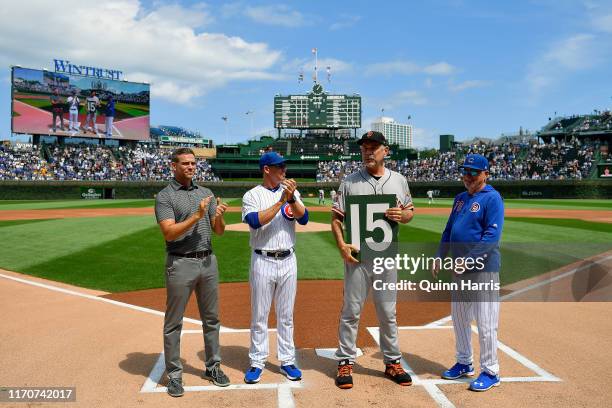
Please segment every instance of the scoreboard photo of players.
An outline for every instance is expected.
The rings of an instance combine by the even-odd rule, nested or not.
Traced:
[[[13,133],[77,137],[102,138],[126,140],[148,140],[150,124],[150,84],[75,75],[17,67],[12,67],[12,110],[11,127]]]

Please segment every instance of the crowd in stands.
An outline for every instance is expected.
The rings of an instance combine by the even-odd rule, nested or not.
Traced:
[[[163,181],[172,178],[170,149],[140,145],[135,148],[119,147],[112,150],[105,146],[93,145],[46,145],[17,144],[0,146],[0,180],[106,180],[129,181]],[[458,168],[465,155],[471,153],[484,154],[490,161],[490,180],[547,180],[580,179],[589,177],[598,152],[603,152],[607,146],[600,147],[598,143],[587,143],[574,140],[570,142],[539,143],[514,143],[490,144],[480,143],[459,147],[456,151],[437,153],[430,157],[422,157],[416,160],[387,161],[387,167],[403,174],[410,181],[455,181],[461,179]],[[360,161],[319,161],[316,179],[319,183],[339,181],[362,166]],[[208,161],[199,159],[196,181],[221,181]],[[323,149],[334,149],[326,145]]]
[[[548,180],[581,179],[586,178],[590,175],[595,153],[599,146],[595,144],[583,144],[578,141],[543,144],[506,144],[496,145],[478,144],[461,147],[455,151],[440,153],[432,157],[411,160],[387,161],[387,167],[404,175],[410,181],[456,181],[461,179],[458,169],[463,157],[470,153],[480,153],[489,159],[490,167],[490,180]],[[319,170],[317,174],[317,181],[324,182],[339,181],[352,172],[362,164],[358,161],[336,161],[319,162]]]
[[[0,145],[0,180],[45,180],[45,175],[46,171],[41,163],[40,154],[40,149],[29,144],[17,144],[13,146]]]
[[[46,146],[47,153],[41,146],[26,144],[18,144],[13,146],[9,145],[0,146],[0,180],[100,180],[123,181],[160,181],[169,180],[172,176],[170,155],[172,150],[140,146],[132,150],[122,146],[113,151],[106,147],[94,145],[80,145]],[[222,181],[213,173],[210,163],[203,159],[199,159],[195,180],[200,181]]]

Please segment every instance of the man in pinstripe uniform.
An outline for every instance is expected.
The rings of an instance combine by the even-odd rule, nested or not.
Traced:
[[[355,246],[345,242],[343,234],[343,224],[346,209],[345,200],[347,196],[392,194],[396,196],[396,207],[386,209],[385,216],[389,221],[407,224],[413,217],[413,204],[406,178],[400,174],[385,168],[384,159],[389,152],[388,142],[381,132],[371,131],[364,134],[358,143],[361,149],[363,167],[347,177],[340,186],[338,194],[332,208],[332,231],[341,255],[345,263],[344,286],[344,297],[339,326],[339,346],[335,354],[338,364],[336,384],[341,389],[353,388],[352,368],[356,358],[356,344],[359,321],[364,303],[373,284],[374,273],[370,264],[358,261],[352,254],[358,250]],[[380,328],[380,345],[385,365],[385,374],[400,385],[408,386],[412,383],[410,375],[400,365],[401,353],[399,349],[397,328],[395,292],[383,294],[374,290],[373,297]]]
[[[438,256],[443,259],[450,251],[454,258],[475,259],[480,258],[484,260],[482,269],[469,270],[462,274],[453,273],[453,281],[461,285],[462,281],[499,283],[500,257],[499,247],[504,221],[504,208],[502,196],[491,186],[486,184],[489,166],[488,161],[483,155],[469,154],[460,168],[467,191],[456,196],[446,227],[442,235]],[[500,384],[499,367],[497,356],[497,335],[499,315],[499,294],[497,289],[488,289],[474,292],[457,290],[452,293],[451,311],[456,341],[456,353],[457,363],[442,374],[442,378],[455,379],[465,376],[473,376],[471,334],[471,321],[475,319],[478,327],[481,373],[478,378],[470,383],[470,389],[474,391],[485,391]],[[437,278],[439,271],[436,265],[432,271],[434,278]]]
[[[242,220],[250,226],[250,245],[252,250],[249,280],[251,291],[251,334],[249,355],[250,367],[245,374],[244,382],[251,384],[259,381],[269,353],[268,330],[268,318],[272,300],[274,300],[277,323],[277,349],[278,359],[281,363],[280,371],[289,379],[297,382],[303,375],[295,363],[295,349],[293,339],[293,313],[297,284],[297,267],[294,249],[295,241],[295,222],[305,225],[308,221],[308,212],[301,200],[295,180],[285,178],[286,166],[284,158],[275,152],[267,152],[261,156],[259,164],[263,174],[263,183],[249,190],[243,197]]]
[[[203,329],[206,360],[204,377],[219,386],[228,386],[230,381],[220,368],[219,336],[220,324],[218,317],[218,270],[217,259],[212,252],[211,235],[213,231],[219,235],[224,234],[225,226],[223,216],[228,204],[223,203],[207,188],[199,186],[192,181],[196,170],[196,159],[193,151],[187,147],[174,150],[171,157],[174,176],[169,185],[157,195],[155,209],[156,217],[166,242],[166,279],[167,299],[164,326],[164,354],[168,378],[167,393],[174,397],[183,396],[182,375],[183,369],[180,359],[180,343],[183,315],[191,293],[195,290]]]

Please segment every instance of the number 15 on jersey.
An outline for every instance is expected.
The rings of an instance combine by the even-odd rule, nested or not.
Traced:
[[[371,257],[394,255],[396,252],[396,246],[398,235],[398,224],[385,218],[385,210],[396,206],[397,200],[396,195],[390,194],[385,195],[358,195],[345,197],[345,205],[346,213],[345,224],[347,236],[346,237],[346,242],[355,245],[360,251],[361,259],[367,259]]]

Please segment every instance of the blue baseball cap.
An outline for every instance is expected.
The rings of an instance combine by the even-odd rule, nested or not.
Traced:
[[[264,154],[260,157],[259,164],[260,169],[263,169],[264,166],[269,165],[267,166],[274,165],[279,165],[285,163],[285,159],[279,154],[276,152],[272,151]]]
[[[483,156],[479,154],[468,154],[465,158],[463,165],[461,165],[459,169],[464,168],[479,170],[483,171],[484,170],[488,171],[489,165],[488,159]]]

